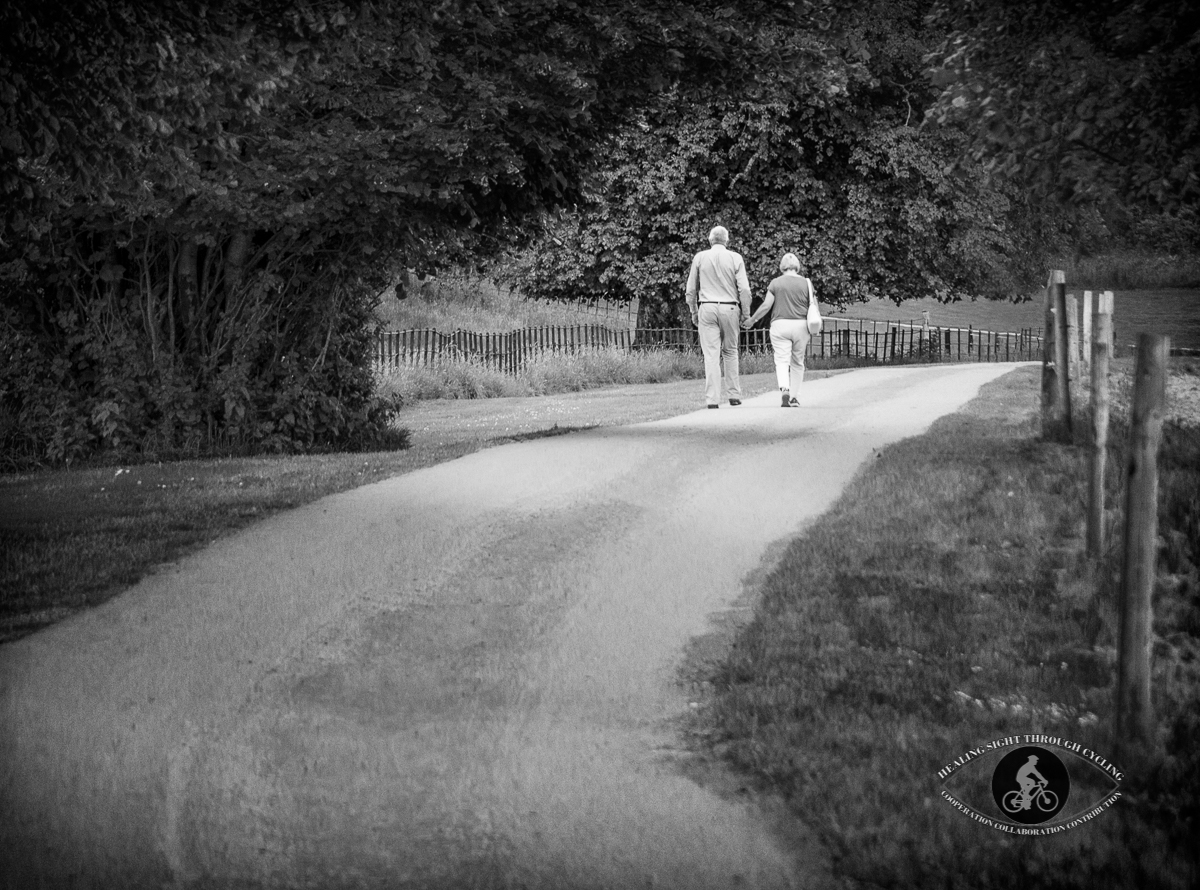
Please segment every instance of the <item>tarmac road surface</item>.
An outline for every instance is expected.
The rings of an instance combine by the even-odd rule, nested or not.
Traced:
[[[1015,365],[983,364],[860,370],[806,383],[799,410],[782,410],[775,394],[667,420],[508,444],[332,497],[272,518],[162,571],[102,606],[0,649],[0,886],[327,888],[781,888],[826,886],[829,880],[819,845],[780,834],[754,803],[688,777],[678,729],[690,703],[677,675],[687,641],[712,629],[712,615],[735,606],[746,580],[773,560],[774,547],[830,506],[862,463],[885,444],[919,433]]]

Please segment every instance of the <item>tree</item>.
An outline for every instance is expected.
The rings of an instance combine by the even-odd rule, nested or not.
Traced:
[[[193,447],[202,436],[216,444],[226,423],[226,443],[265,436],[274,421],[248,417],[247,369],[259,361],[261,323],[275,295],[270,251],[255,256],[255,275],[239,275],[250,254],[251,233],[242,228],[216,237],[221,221],[208,218],[209,196],[227,193],[220,174],[239,159],[239,137],[258,121],[271,93],[290,79],[296,53],[283,49],[280,34],[311,30],[312,22],[285,19],[285,4],[229,4],[216,8],[179,2],[148,4],[86,0],[76,3],[7,4],[0,20],[0,186],[6,193],[0,260],[4,362],[0,367],[0,432],[6,449],[28,458],[71,459],[102,447],[125,452],[140,445],[159,451]],[[368,413],[357,380],[333,395],[349,405],[347,413]],[[218,272],[226,257],[232,260],[224,275]]]
[[[1102,3],[1057,0],[937,0],[930,21],[947,35],[930,55],[931,75],[941,94],[928,111],[929,123],[953,124],[972,134],[967,157],[1012,183],[1030,200],[1031,210],[1070,209],[1077,225],[1096,213],[1116,227],[1148,214],[1193,215],[1200,198],[1200,108],[1195,99],[1200,75],[1200,7],[1189,0],[1114,0]]]
[[[596,169],[579,207],[549,220],[544,234],[522,255],[517,274],[524,287],[542,296],[569,298],[584,294],[638,296],[650,310],[649,321],[679,324],[686,264],[714,223],[725,224],[748,259],[754,288],[760,292],[774,275],[782,252],[797,251],[825,301],[841,304],[883,295],[897,300],[928,295],[947,301],[982,292],[1006,293],[1015,288],[1004,267],[1014,245],[1005,230],[1006,198],[990,186],[979,167],[954,165],[965,143],[954,131],[930,132],[917,127],[931,94],[920,74],[925,44],[921,3],[879,2],[846,9],[824,29],[747,22],[745,31],[755,34],[744,79],[721,84],[682,85],[632,120],[604,145],[605,163]]]

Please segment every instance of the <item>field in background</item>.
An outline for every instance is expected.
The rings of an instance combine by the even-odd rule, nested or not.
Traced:
[[[1126,251],[1097,256],[1055,261],[1050,267],[1063,270],[1073,286],[1107,290],[1190,289],[1200,288],[1200,255],[1156,255],[1133,251]]]

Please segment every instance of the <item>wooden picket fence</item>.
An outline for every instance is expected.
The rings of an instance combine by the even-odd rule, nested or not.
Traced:
[[[432,330],[382,332],[377,345],[376,363],[379,368],[430,367],[461,361],[473,361],[500,372],[516,374],[531,359],[548,355],[564,355],[592,349],[612,349],[624,352],[642,349],[668,348],[700,351],[696,328],[638,328],[613,330],[600,324],[551,327],[535,327],[504,333],[478,333],[461,331],[445,334]],[[825,358],[841,357],[874,364],[985,361],[1026,361],[1042,359],[1042,331],[1033,329],[1011,332],[929,326],[900,322],[878,322],[858,319],[826,318],[822,332],[810,342],[809,356]],[[741,344],[744,351],[770,352],[769,331],[757,329],[742,332]]]
[[[402,367],[432,367],[460,361],[473,361],[500,372],[515,374],[532,358],[548,355],[573,353],[589,349],[611,348],[627,352],[634,348],[636,332],[629,329],[615,330],[599,325],[551,326],[527,328],[506,333],[478,333],[459,330],[449,334],[426,329],[382,333],[377,344],[376,365],[383,369]]]

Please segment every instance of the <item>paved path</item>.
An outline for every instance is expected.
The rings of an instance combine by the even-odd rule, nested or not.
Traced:
[[[1012,364],[862,370],[807,383],[800,410],[782,410],[773,394],[672,419],[505,445],[333,497],[271,519],[155,575],[106,605],[0,649],[0,857],[7,885],[238,887],[785,888],[825,884],[824,864],[813,846],[782,842],[753,807],[689,780],[681,767],[677,726],[689,703],[676,677],[684,646],[740,596],[744,580],[771,559],[771,544],[794,534],[832,503],[859,466],[884,444],[922,431]]]

